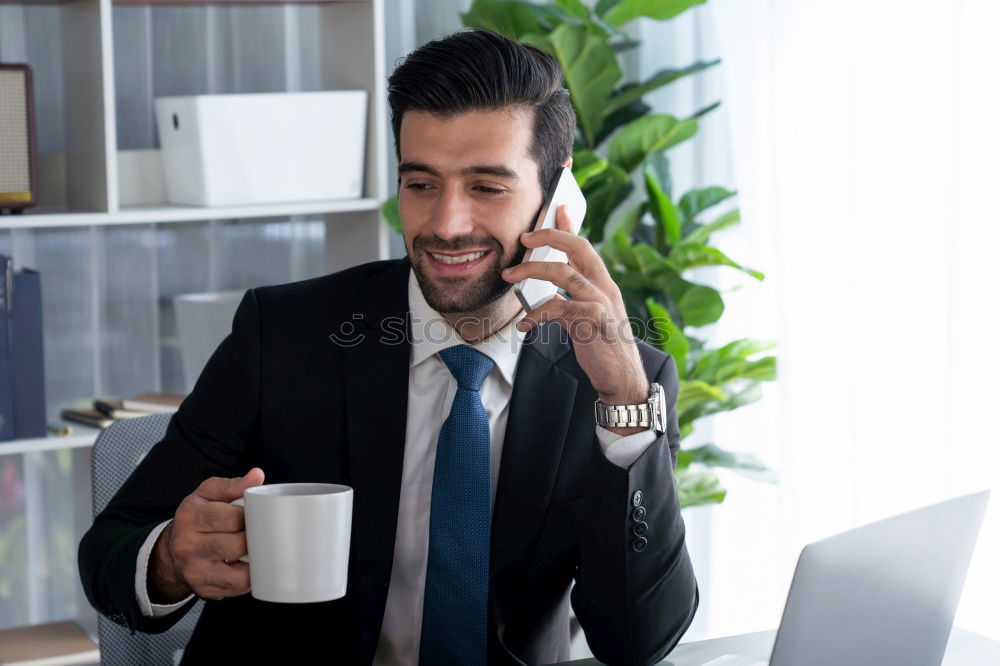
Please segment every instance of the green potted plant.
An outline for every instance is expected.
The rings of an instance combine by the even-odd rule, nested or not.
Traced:
[[[640,46],[622,28],[640,16],[665,21],[706,0],[600,0],[591,6],[580,0],[557,0],[541,4],[516,0],[476,0],[462,18],[464,26],[490,29],[549,53],[562,65],[565,83],[576,111],[578,132],[574,148],[573,172],[588,201],[588,208],[581,232],[598,249],[624,297],[636,334],[675,357],[681,384],[677,405],[682,440],[692,434],[694,421],[755,402],[761,395],[761,383],[776,379],[776,357],[766,354],[774,343],[744,338],[716,348],[709,347],[698,331],[720,320],[725,301],[715,288],[689,280],[689,270],[704,266],[727,266],[761,280],[765,276],[734,261],[709,243],[714,233],[740,223],[738,208],[718,213],[719,205],[731,200],[736,192],[721,186],[698,188],[674,197],[666,151],[698,133],[698,118],[718,107],[718,102],[686,118],[652,112],[643,95],[714,66],[720,61],[697,62],[678,69],[665,69],[642,82],[622,82],[619,53]],[[728,451],[712,443],[680,449],[675,475],[683,507],[722,502],[727,492],[713,468],[728,468],[762,480],[775,481],[774,473],[751,454]],[[401,232],[396,198],[384,203],[382,211],[389,224]],[[635,191],[643,195],[639,203],[624,206]]]

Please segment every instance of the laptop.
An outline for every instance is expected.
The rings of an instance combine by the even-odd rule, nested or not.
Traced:
[[[703,666],[862,666],[906,665],[911,666],[940,666],[990,492],[981,491],[899,515],[809,544],[800,554],[769,663],[736,655],[726,655],[709,662]]]

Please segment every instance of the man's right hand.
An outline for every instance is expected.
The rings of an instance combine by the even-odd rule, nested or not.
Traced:
[[[263,484],[264,474],[260,468],[253,468],[245,476],[236,478],[209,478],[181,502],[171,523],[161,532],[153,549],[147,580],[147,587],[152,603],[165,604],[176,603],[194,592],[198,597],[215,600],[245,594],[250,591],[249,566],[239,560],[247,551],[243,508],[230,505],[231,501],[241,497],[245,489]]]

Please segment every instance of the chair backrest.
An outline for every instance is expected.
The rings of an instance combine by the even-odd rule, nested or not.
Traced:
[[[151,448],[163,438],[172,413],[165,413],[116,421],[98,435],[92,451],[92,472],[93,510],[95,516],[104,508]],[[154,666],[178,664],[202,611],[203,601],[198,601],[179,622],[165,632],[157,634],[134,633],[101,615],[99,619],[99,640],[102,666],[133,666],[139,664]]]

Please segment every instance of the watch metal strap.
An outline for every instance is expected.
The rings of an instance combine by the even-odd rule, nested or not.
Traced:
[[[605,427],[636,427],[651,428],[648,404],[628,405],[605,405],[599,401],[595,401],[595,419],[598,425]]]

